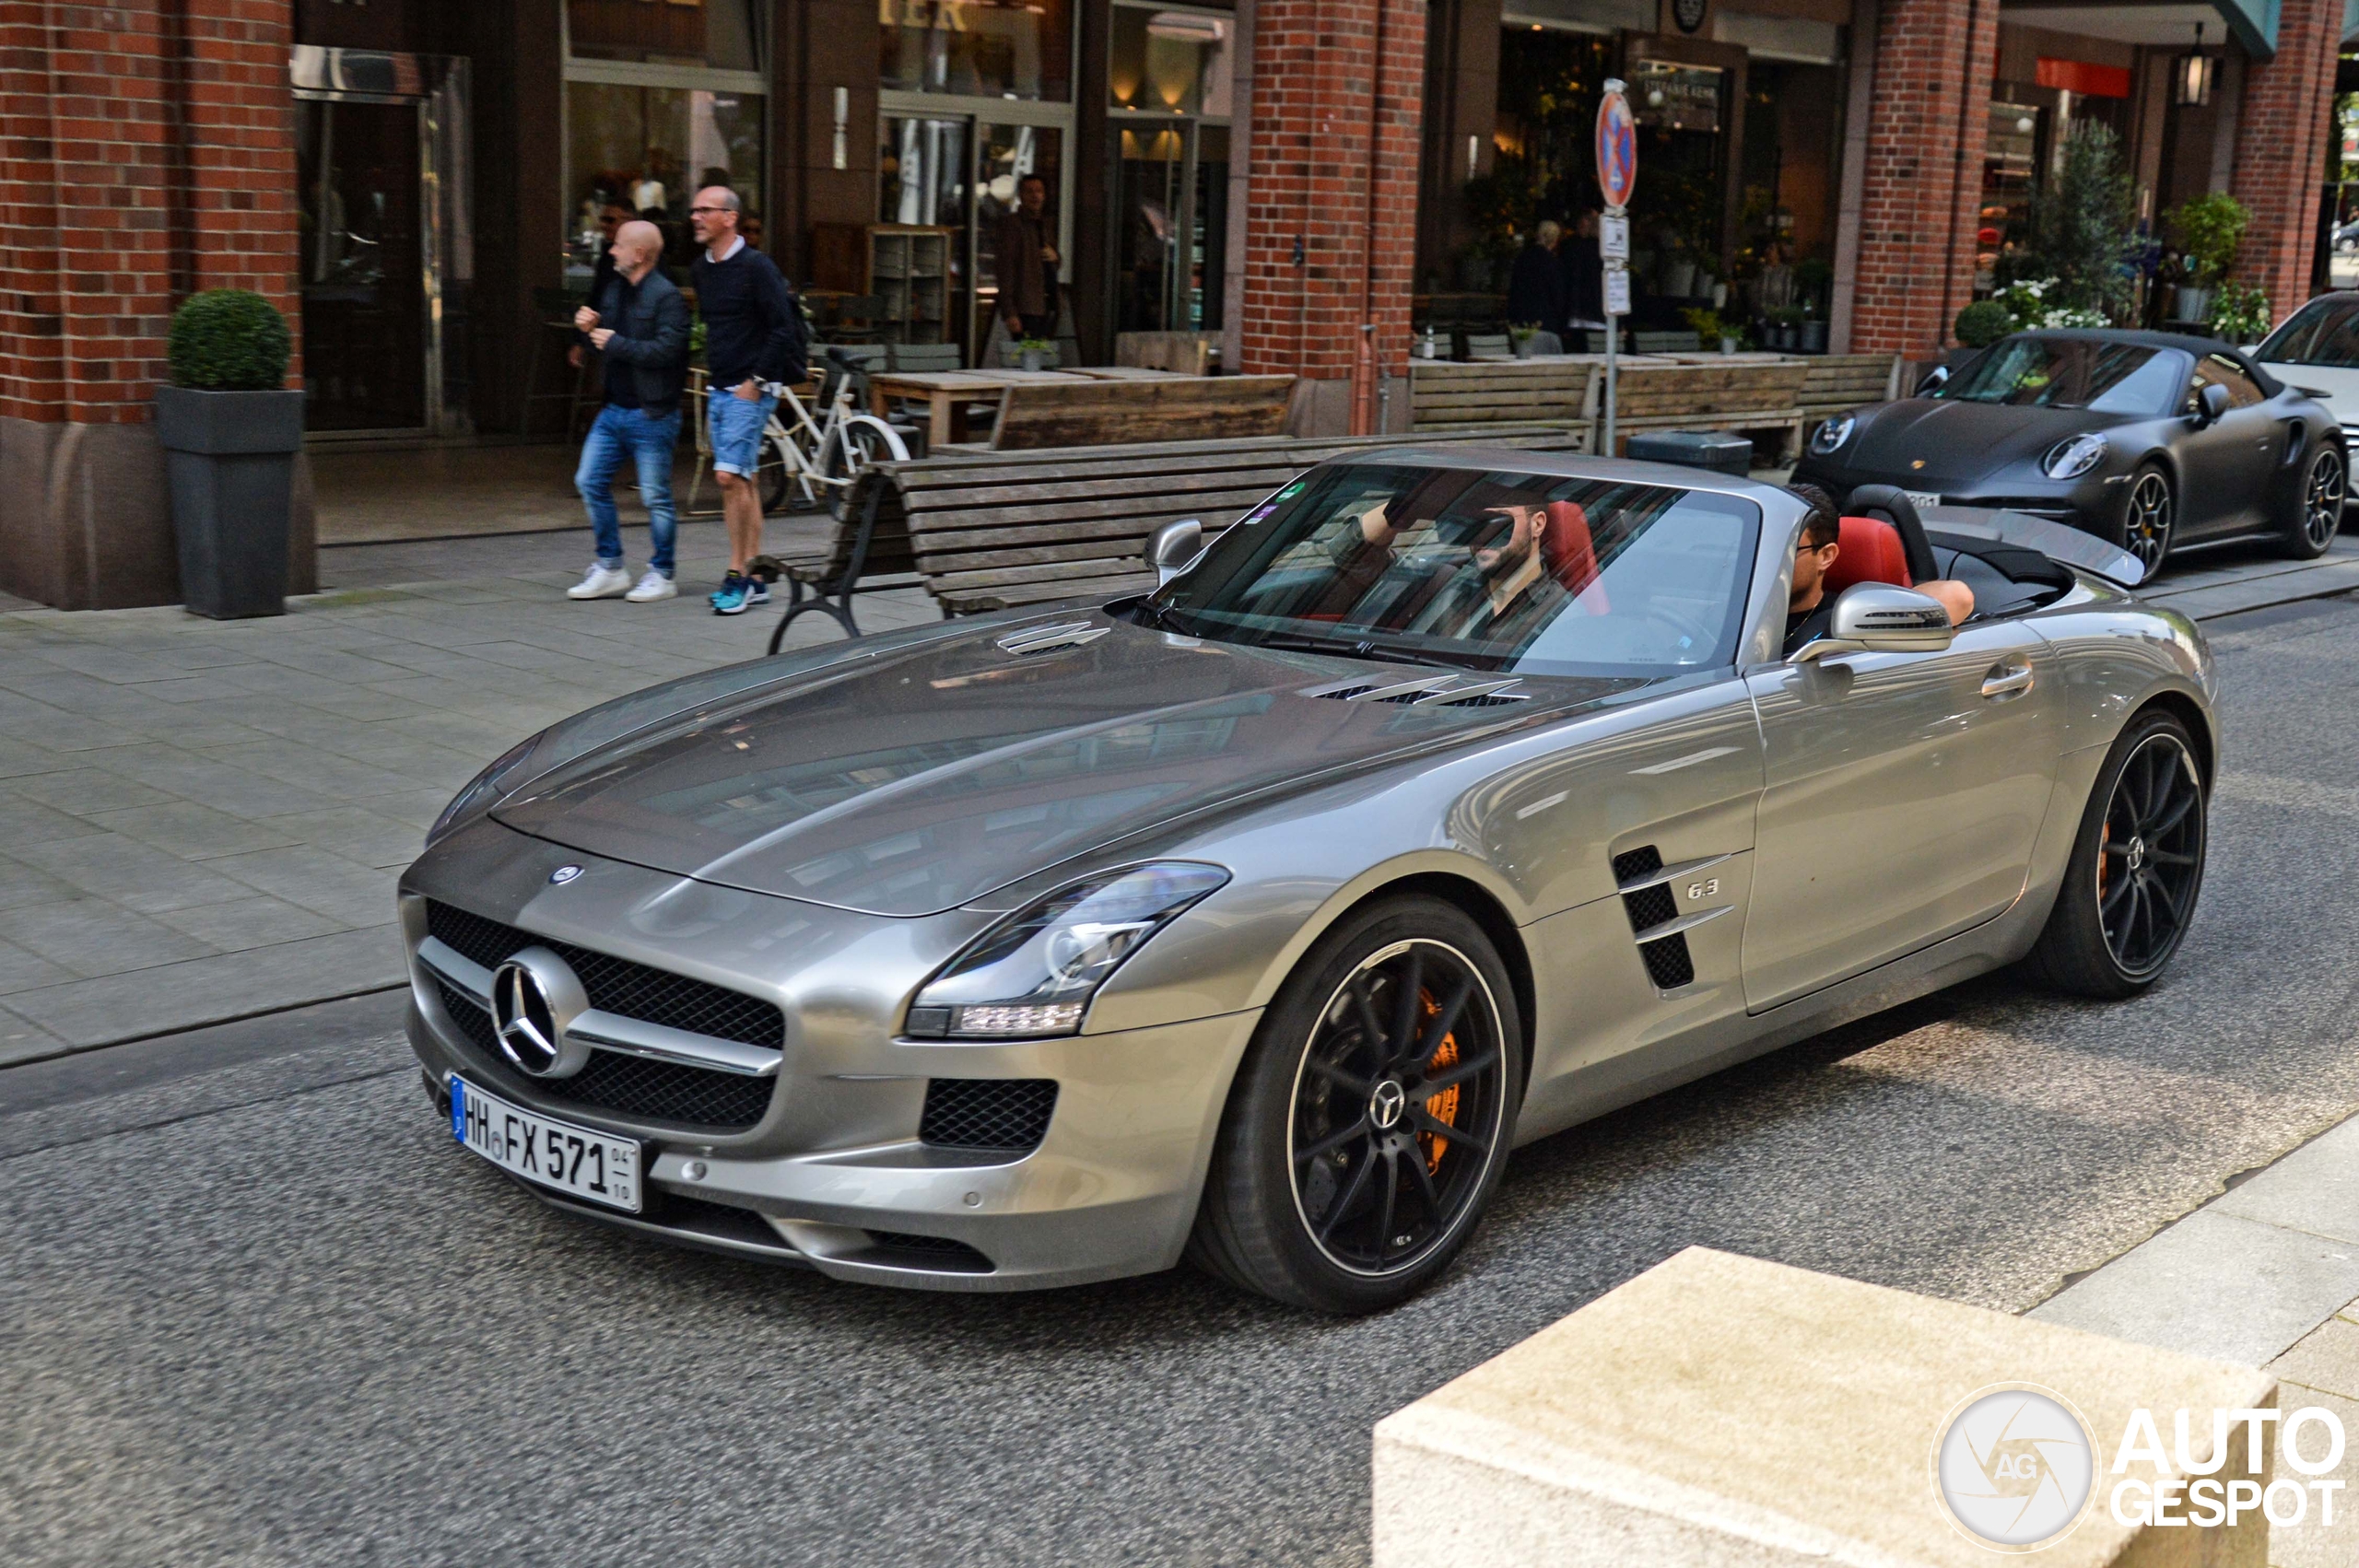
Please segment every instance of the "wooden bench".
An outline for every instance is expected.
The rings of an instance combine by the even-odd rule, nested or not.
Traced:
[[[1163,442],[1273,437],[1285,431],[1294,376],[1281,375],[1048,382],[1011,385],[1003,392],[991,446],[994,452],[1147,441]]]
[[[990,454],[880,465],[863,479],[854,513],[869,521],[872,570],[897,532],[908,544],[924,583],[947,617],[1080,597],[1108,597],[1153,586],[1156,578],[1143,559],[1146,539],[1164,523],[1196,517],[1215,532],[1305,469],[1329,457],[1409,444],[1396,436],[1321,439],[1262,439]],[[1475,435],[1414,437],[1416,446],[1465,443],[1556,451],[1578,450],[1561,428],[1529,427],[1487,428]]]
[[[1633,331],[1631,337],[1635,352],[1641,355],[1698,352],[1701,346],[1699,334],[1692,330],[1678,331]]]
[[[1555,357],[1517,361],[1465,363],[1413,358],[1408,362],[1413,427],[1419,434],[1470,430],[1485,427],[1540,423],[1560,424],[1587,451],[1592,427],[1591,389],[1600,367],[1584,357]]]
[[[1800,358],[1770,361],[1627,363],[1619,369],[1616,392],[1616,457],[1624,437],[1640,431],[1673,428],[1750,432],[1777,431],[1780,446],[1799,443],[1802,420],[1798,401],[1810,365]]]
[[[817,612],[830,616],[850,637],[861,636],[851,604],[854,594],[916,586],[919,580],[903,512],[898,506],[886,510],[886,488],[861,477],[833,526],[826,554],[795,558],[757,556],[753,569],[787,584],[790,598],[769,639],[768,652],[777,654],[789,626],[803,614]]]
[[[1799,400],[1804,439],[1825,418],[1873,404],[1889,401],[1898,395],[1898,358],[1897,355],[1829,355],[1810,359]]]

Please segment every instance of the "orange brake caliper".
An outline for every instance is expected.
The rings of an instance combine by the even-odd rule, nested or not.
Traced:
[[[1446,1125],[1453,1125],[1462,1086],[1452,1085],[1429,1097],[1425,1104],[1427,1115]],[[1448,1139],[1422,1130],[1415,1137],[1425,1155],[1429,1175],[1437,1172],[1449,1145]],[[1461,1056],[1453,1034],[1446,1035],[1425,1068],[1428,1073],[1441,1071],[1457,1063]],[[1426,1018],[1430,1018],[1440,1012],[1438,1003],[1428,991],[1420,990]]]

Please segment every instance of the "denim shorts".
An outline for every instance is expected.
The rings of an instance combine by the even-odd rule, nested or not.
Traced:
[[[734,389],[715,388],[710,393],[708,426],[714,471],[751,479],[758,472],[761,438],[777,401],[767,393],[755,403],[736,397]]]

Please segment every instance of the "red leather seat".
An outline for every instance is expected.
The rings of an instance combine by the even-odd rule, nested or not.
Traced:
[[[1893,525],[1879,519],[1847,516],[1840,518],[1839,553],[1836,561],[1824,576],[1824,592],[1830,598],[1855,583],[1865,581],[1902,587],[1913,586],[1900,533]]]
[[[1540,545],[1543,563],[1588,614],[1602,615],[1610,612],[1607,595],[1601,579],[1591,534],[1583,509],[1577,504],[1562,500],[1547,503]]]

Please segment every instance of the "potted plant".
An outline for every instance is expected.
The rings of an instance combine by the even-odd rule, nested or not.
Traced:
[[[1534,341],[1540,329],[1535,323],[1510,323],[1508,330],[1512,350],[1517,358],[1525,359],[1532,357]]]
[[[2166,215],[2166,224],[2180,251],[2186,284],[2177,288],[2176,319],[2191,322],[2212,321],[2216,295],[2233,270],[2240,244],[2250,221],[2249,212],[2231,195],[2216,192],[2185,202]]]
[[[292,337],[281,313],[261,296],[243,289],[201,291],[183,303],[172,317],[167,348],[170,381],[156,393],[158,434],[164,448],[183,602],[190,611],[214,619],[283,614],[288,578],[294,460],[302,444],[304,393],[284,389]]]
[[[1700,342],[1708,346],[1717,343],[1719,352],[1726,355],[1737,352],[1739,338],[1736,327],[1723,320],[1716,310],[1708,309],[1686,309],[1682,313],[1688,325],[1696,333]]]
[[[1052,341],[1027,336],[1018,342],[1019,368],[1026,372],[1039,372],[1045,368],[1048,357],[1056,351]]]
[[[1954,324],[1954,335],[1962,346],[1978,350],[1995,343],[2016,329],[2014,316],[2006,304],[1995,298],[1976,301],[1966,306],[1958,314]]]

